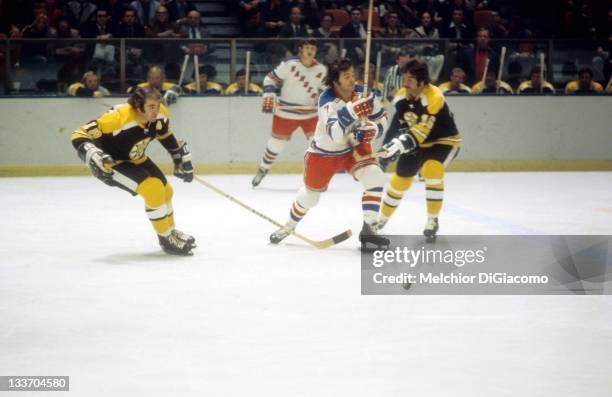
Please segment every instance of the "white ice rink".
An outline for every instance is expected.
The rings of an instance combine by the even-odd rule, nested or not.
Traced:
[[[68,375],[71,396],[297,396],[558,397],[612,397],[612,296],[360,296],[360,259],[356,238],[321,252],[292,237],[276,247],[267,244],[273,226],[198,184],[184,184],[172,177],[177,227],[196,236],[199,246],[194,257],[169,257],[161,252],[140,200],[89,177],[59,178],[10,178],[0,180],[0,202],[4,224],[0,232],[0,375]],[[612,234],[612,173],[449,173],[440,234]],[[337,175],[317,206],[304,220],[297,230],[318,240],[351,227],[356,235],[361,225],[360,187],[346,175]],[[301,180],[299,175],[269,175],[258,190],[250,189],[250,176],[203,176],[207,180],[278,220],[284,221]],[[385,231],[391,234],[419,234],[425,221],[424,186],[416,182]]]

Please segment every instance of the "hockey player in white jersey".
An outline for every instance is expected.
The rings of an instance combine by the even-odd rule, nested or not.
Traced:
[[[288,141],[297,129],[301,128],[307,139],[311,138],[315,131],[317,120],[317,99],[322,88],[326,72],[325,66],[318,63],[315,58],[317,51],[317,45],[315,39],[306,39],[300,43],[298,56],[289,58],[282,62],[264,78],[264,94],[262,112],[267,113],[273,113],[272,132],[262,157],[258,171],[252,182],[253,187],[258,186],[267,173],[279,154],[283,151]]]
[[[319,97],[318,122],[314,138],[305,156],[304,186],[299,190],[290,210],[290,215],[285,225],[270,236],[271,243],[276,244],[292,233],[299,221],[304,217],[308,210],[317,204],[321,193],[325,191],[334,174],[343,170],[350,174],[363,185],[364,190],[362,196],[363,225],[359,238],[364,250],[383,248],[389,246],[389,240],[376,234],[378,216],[383,188],[386,182],[386,178],[371,151],[370,141],[382,135],[387,125],[387,115],[378,99],[372,94],[362,99],[363,87],[355,84],[355,76],[352,63],[347,59],[341,59],[329,65],[326,81],[327,88]]]

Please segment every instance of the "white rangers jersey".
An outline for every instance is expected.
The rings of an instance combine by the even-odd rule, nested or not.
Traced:
[[[278,92],[280,88],[279,105],[274,114],[287,119],[301,120],[311,118],[317,116],[317,100],[320,92],[323,88],[323,83],[326,73],[326,67],[316,62],[312,66],[307,67],[300,62],[299,56],[289,58],[282,62],[264,78],[264,92]],[[290,106],[298,106],[306,108],[291,109]],[[282,107],[287,105],[287,109]]]
[[[352,152],[354,145],[352,138],[353,131],[356,125],[359,121],[348,124],[343,116],[346,101],[336,96],[332,88],[328,88],[320,95],[319,99],[318,122],[312,143],[308,149],[308,152],[331,156],[337,156],[346,154]],[[374,96],[373,112],[367,117],[378,126],[377,138],[381,137],[388,125],[388,119],[387,114],[378,98]],[[363,91],[363,86],[357,85],[353,94],[353,98],[357,99]]]

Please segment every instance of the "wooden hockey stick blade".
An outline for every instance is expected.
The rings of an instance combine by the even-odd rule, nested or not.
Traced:
[[[292,231],[292,235],[293,235],[313,246],[320,249],[325,249],[340,243],[348,239],[352,236],[352,231],[353,230],[349,229],[331,238],[325,240],[317,241],[311,240],[300,234]]]
[[[221,195],[256,215],[264,219],[278,227],[284,227],[281,223],[254,209],[246,204],[220,189],[194,174],[194,180],[213,191]],[[312,240],[296,232],[292,232],[291,234],[313,246],[320,249],[324,249],[330,247],[346,240],[352,236],[352,231],[349,229],[329,239],[318,241]]]

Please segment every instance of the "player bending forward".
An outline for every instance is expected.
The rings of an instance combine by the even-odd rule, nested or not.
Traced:
[[[256,175],[252,181],[253,188],[258,186],[266,175],[279,154],[283,151],[294,131],[301,127],[307,139],[311,139],[317,124],[317,99],[322,88],[326,72],[325,66],[318,63],[315,58],[317,51],[316,41],[312,39],[306,39],[299,44],[299,56],[289,58],[281,63],[264,78],[264,94],[262,112],[267,113],[274,113],[272,124],[272,135],[268,141]],[[280,90],[280,97],[276,107],[277,94]]]
[[[333,175],[339,171],[343,170],[349,173],[364,186],[364,191],[362,196],[363,226],[359,236],[363,249],[386,247],[389,245],[389,240],[376,234],[377,222],[381,198],[386,178],[372,154],[362,159],[356,152],[354,145],[361,142],[367,144],[376,137],[382,135],[387,123],[387,116],[379,101],[371,94],[365,98],[359,98],[364,88],[355,84],[355,76],[351,60],[341,59],[330,65],[326,79],[326,84],[329,88],[324,91],[319,98],[319,118],[314,138],[305,155],[304,186],[298,191],[297,196],[290,210],[290,216],[285,225],[270,236],[270,241],[276,244],[292,233],[298,223],[310,209],[316,205],[322,192],[326,190]]]
[[[98,118],[82,126],[72,134],[72,144],[77,150],[79,156],[89,168],[94,176],[111,186],[115,186],[144,198],[146,212],[158,236],[159,242],[165,252],[178,255],[192,255],[191,249],[196,247],[194,237],[176,230],[174,224],[172,202],[173,190],[162,172],[145,154],[148,143],[153,139],[157,139],[170,153],[175,165],[174,175],[189,183],[194,179],[190,153],[185,143],[177,140],[172,131],[167,107],[161,103],[161,94],[155,89],[147,90],[138,87],[130,96],[127,103],[115,106]]]
[[[419,171],[425,180],[426,196],[428,219],[423,233],[429,242],[434,242],[439,227],[438,218],[442,205],[444,192],[443,180],[446,168],[458,153],[461,142],[461,137],[457,130],[453,117],[440,89],[430,83],[427,64],[421,61],[415,60],[407,63],[401,70],[404,83],[404,97],[396,102],[396,114],[393,120],[393,125],[399,126],[400,135],[382,147],[379,154],[385,158],[392,158],[400,154],[395,174],[391,178],[385,194],[381,211],[379,226],[381,230],[400,203],[404,193],[410,188],[414,177]]]

